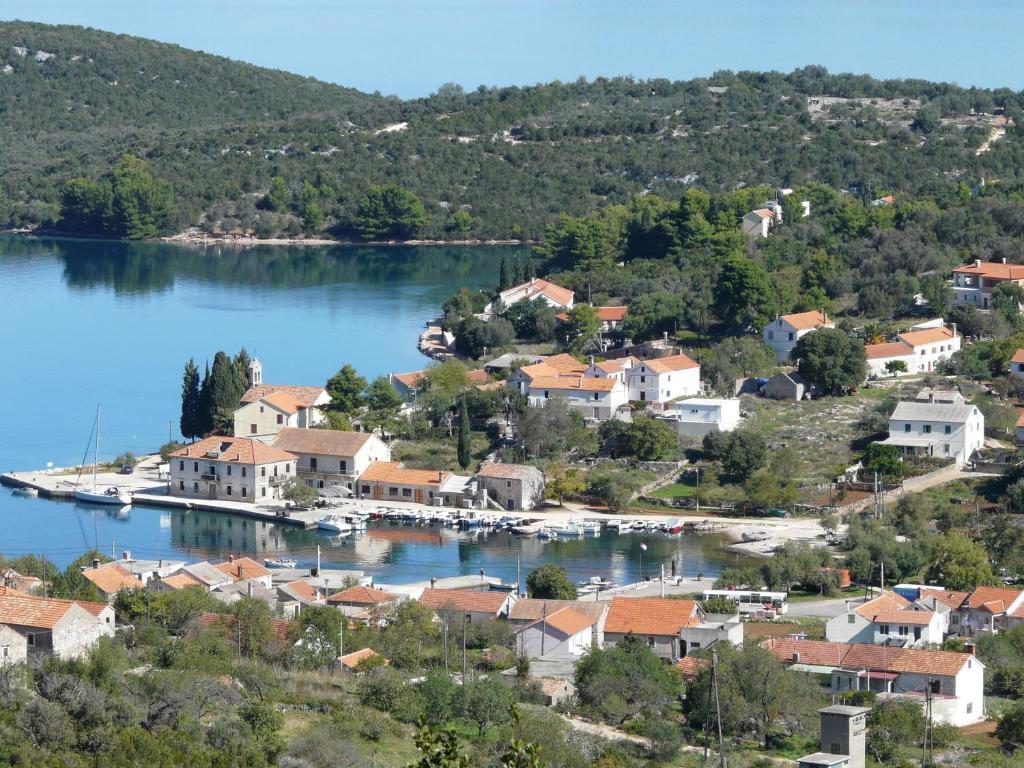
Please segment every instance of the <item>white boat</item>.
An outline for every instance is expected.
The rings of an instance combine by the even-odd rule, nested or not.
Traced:
[[[264,558],[264,564],[266,568],[285,568],[292,569],[297,567],[297,561],[293,559],[283,558]]]
[[[351,530],[366,530],[367,526],[365,517],[353,515],[351,513],[347,513],[342,516],[345,522],[350,526]]]
[[[549,528],[541,528],[537,533],[538,539],[553,539],[557,538],[558,534],[553,530]]]
[[[316,521],[317,529],[336,534],[350,533],[353,527],[345,520],[344,516],[336,514],[330,514]]]
[[[597,521],[584,521],[575,524],[584,534],[599,535],[601,531],[601,523]]]
[[[628,526],[624,526],[623,520],[614,519],[606,521],[606,527],[609,531],[613,531],[618,532],[624,527],[628,528]]]
[[[95,422],[95,438],[92,486],[78,487],[77,483],[80,479],[81,473],[80,469],[74,493],[75,499],[87,503],[115,505],[121,507],[132,504],[132,497],[130,492],[124,490],[117,486],[102,488],[97,485],[97,474],[100,432],[100,407],[98,404]]]
[[[614,587],[614,583],[599,576],[593,576],[588,579],[577,583],[579,587],[592,589],[606,589]]]
[[[12,489],[12,494],[25,497],[34,497],[38,496],[38,489],[31,487],[24,486],[20,487],[16,487]]]
[[[582,536],[584,532],[580,526],[569,522],[568,524],[564,524],[552,526],[551,530],[559,536],[571,537],[575,536],[576,537]]]

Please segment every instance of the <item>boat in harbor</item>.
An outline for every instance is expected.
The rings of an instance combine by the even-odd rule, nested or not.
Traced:
[[[95,437],[92,486],[82,487],[76,485],[74,496],[76,500],[87,503],[113,505],[123,507],[132,504],[132,496],[129,492],[117,486],[111,486],[103,488],[97,485],[97,475],[100,434],[100,407],[98,404],[94,427]],[[80,469],[78,481],[81,475]]]
[[[36,488],[25,486],[20,486],[12,489],[14,495],[26,497],[37,497],[39,494]]]
[[[351,532],[352,527],[345,519],[344,515],[334,514],[330,514],[316,521],[317,529],[333,534],[342,534]]]
[[[297,561],[289,558],[264,558],[264,564],[266,568],[283,568],[292,569],[297,567]]]
[[[516,525],[511,528],[511,532],[516,536],[529,537],[538,536],[540,531],[527,525]]]
[[[538,538],[546,540],[555,539],[559,536],[553,529],[549,528],[541,528],[537,533]]]
[[[593,576],[588,579],[578,582],[578,587],[585,588],[589,588],[591,591],[595,589],[608,589],[615,586],[614,582],[612,582],[600,576]]]
[[[573,523],[568,523],[551,526],[550,530],[560,537],[581,537],[584,533],[583,529],[579,526]]]

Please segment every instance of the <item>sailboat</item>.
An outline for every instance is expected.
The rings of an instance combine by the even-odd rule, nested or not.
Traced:
[[[100,407],[98,404],[95,425],[95,436],[93,470],[92,487],[76,487],[74,493],[75,499],[86,503],[116,505],[123,507],[132,503],[131,494],[117,486],[101,488],[97,485],[97,477],[100,431]]]

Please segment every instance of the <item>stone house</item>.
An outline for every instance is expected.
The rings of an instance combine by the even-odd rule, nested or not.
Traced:
[[[614,646],[628,635],[632,635],[645,642],[658,656],[675,661],[685,655],[680,634],[684,628],[698,626],[704,622],[704,613],[696,601],[661,598],[639,598],[613,597],[603,629],[605,646]]]
[[[24,638],[28,658],[53,654],[61,658],[76,658],[82,656],[103,636],[113,636],[115,629],[115,618],[113,609],[107,604],[34,597],[8,590],[0,595],[0,625],[4,625]],[[21,651],[13,650],[16,655]]]
[[[281,499],[281,487],[296,475],[297,460],[294,455],[252,438],[211,436],[173,452],[169,457],[170,495],[202,499],[212,499],[254,503],[261,503]]]
[[[357,479],[376,461],[390,462],[391,456],[390,448],[376,436],[370,433],[321,429],[305,429],[285,428],[278,433],[272,444],[276,448],[297,456],[296,471],[298,478],[311,487],[321,489],[331,486],[341,486],[355,495]]]
[[[501,591],[486,591],[425,588],[418,598],[420,603],[439,612],[445,611],[455,615],[465,615],[469,622],[487,619],[499,619],[505,617],[516,598],[512,593]]]
[[[777,400],[790,400],[799,401],[810,395],[812,388],[809,382],[798,373],[794,372],[781,372],[771,377],[761,390],[764,397]]]
[[[683,397],[697,395],[701,389],[700,372],[700,365],[685,354],[675,354],[668,356],[641,361],[630,368],[627,373],[628,399],[632,401],[663,403]]]
[[[503,508],[509,510],[531,510],[543,504],[545,489],[545,476],[538,468],[529,465],[509,464],[492,462],[481,466],[475,476],[481,489],[497,502]]]
[[[101,565],[98,560],[94,560],[93,565],[82,569],[82,575],[100,591],[108,601],[112,601],[119,591],[126,589],[139,589],[144,586],[143,582],[117,562],[108,563]]]
[[[594,646],[594,628],[596,618],[566,606],[544,615],[532,622],[519,628],[516,633],[516,645],[520,653],[531,659],[560,660],[574,660],[586,653]]]
[[[762,334],[765,343],[773,349],[776,355],[777,362],[781,363],[789,360],[792,352],[800,338],[821,328],[834,328],[835,324],[828,317],[824,310],[816,310],[779,316],[764,328]]]
[[[26,635],[9,626],[0,624],[0,667],[5,667],[27,662],[28,656],[28,648]]]

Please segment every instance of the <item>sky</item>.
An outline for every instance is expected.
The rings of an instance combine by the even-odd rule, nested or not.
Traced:
[[[469,87],[524,84],[607,75],[685,79],[725,69],[786,70],[819,63],[836,72],[868,73],[880,77],[915,77],[989,87],[1024,88],[1024,49],[1018,38],[1024,26],[1024,4],[997,0],[774,0],[770,4],[727,0],[700,3],[662,0],[286,0],[0,0],[0,18],[81,25],[160,40],[373,92],[410,97],[425,96],[450,81]]]

